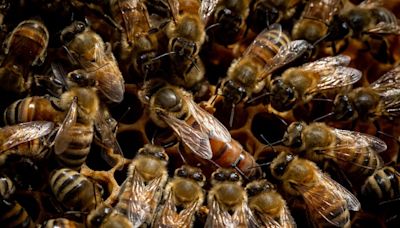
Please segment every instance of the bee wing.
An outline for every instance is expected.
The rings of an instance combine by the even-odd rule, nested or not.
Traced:
[[[327,175],[321,173],[321,178],[332,191],[336,191],[339,194],[346,200],[347,204],[347,208],[352,211],[356,211],[360,210],[361,206],[361,205],[357,198],[353,194],[340,184],[335,181],[332,179]]]
[[[208,18],[213,12],[219,1],[220,0],[202,0],[201,2],[201,6],[199,12],[200,15],[204,23],[205,22],[206,22]]]
[[[306,70],[311,70],[318,71],[326,69],[328,67],[348,66],[352,58],[346,55],[337,55],[335,56],[330,56],[321,58],[315,61],[304,64],[301,67]]]
[[[268,64],[266,64],[262,74],[264,78],[265,77],[270,74],[279,69],[294,61],[300,57],[303,56],[304,53],[312,48],[311,44],[304,40],[294,40],[296,41],[292,41],[286,46],[281,46],[278,52],[271,60]]]
[[[173,18],[172,18],[176,24],[177,21],[177,18],[179,14],[179,0],[167,0],[168,5]]]
[[[121,4],[122,0],[118,0],[118,3],[120,7],[121,9],[124,22],[125,31],[127,35],[128,42],[133,42],[136,34],[135,28],[140,27],[147,26],[147,32],[150,28],[149,17],[145,5],[141,2],[139,0],[123,1],[125,3]],[[121,8],[123,6],[125,8]],[[140,15],[137,14],[142,14]]]
[[[372,83],[371,82],[370,87],[374,89],[376,91],[381,94],[392,90],[400,90],[400,65],[398,65],[391,70],[383,75],[378,79]]]
[[[342,87],[354,84],[355,83],[359,80],[361,79],[362,75],[361,71],[357,70],[358,69],[347,67],[339,66],[337,67],[326,67],[326,68],[316,72],[320,74],[320,79],[317,85],[312,89],[310,89],[309,93],[317,93],[324,90],[333,89]]]
[[[69,136],[70,130],[75,124],[76,122],[78,113],[77,112],[78,107],[77,102],[78,102],[77,97],[74,97],[74,98],[65,117],[63,122],[60,127],[55,137],[54,142],[54,150],[57,155],[62,154],[67,149],[69,144],[72,140],[73,139]]]
[[[46,121],[31,121],[10,126],[6,126],[0,129],[0,135],[5,136],[3,140],[2,144],[0,148],[0,152],[3,152],[18,145],[47,135],[51,133],[54,128],[54,123]]]
[[[282,226],[278,222],[274,220],[274,218],[266,214],[262,214],[262,213],[255,212],[258,216],[258,217],[262,223],[263,227],[274,228],[281,228]]]
[[[364,0],[364,1],[358,4],[357,7],[369,9],[382,6],[383,5],[383,1],[381,0]]]
[[[359,149],[368,147],[370,148],[377,153],[379,153],[384,151],[388,148],[387,147],[386,143],[380,139],[371,135],[353,131],[338,129],[334,129],[331,131],[335,134],[336,138],[336,143],[335,148],[331,148],[334,150],[339,151],[342,149],[347,148],[352,148]],[[355,150],[360,152],[363,150]]]
[[[222,123],[215,117],[197,105],[190,97],[184,96],[183,96],[188,105],[191,114],[199,125],[203,132],[206,132],[209,137],[215,139],[217,139],[224,142],[230,142],[231,140],[231,135],[230,133]]]
[[[167,114],[161,114],[164,120],[174,131],[186,146],[188,146],[193,153],[200,157],[204,159],[208,159],[208,160],[212,158],[212,151],[211,146],[209,140],[209,136],[203,131],[198,130],[192,127],[184,121],[178,119],[174,117]]]
[[[291,228],[295,228],[297,227],[296,223],[289,210],[287,206],[285,205],[284,205],[279,217],[280,217],[280,225],[281,223],[282,227]]]
[[[270,42],[271,43],[275,45],[280,45],[282,38],[285,36],[283,31],[282,30],[282,26],[279,24],[274,24],[269,27],[270,28],[265,28],[264,30],[260,32],[250,45],[247,47],[242,56],[251,55],[257,54],[257,49],[264,48],[269,52],[270,52],[270,50],[268,46],[271,46]],[[266,34],[271,34],[269,35]],[[265,38],[267,37],[268,39]]]
[[[394,117],[400,115],[400,89],[391,89],[393,90],[389,90],[382,94],[381,93],[381,98],[383,101],[384,111],[388,114],[386,115]]]
[[[396,23],[393,22],[393,23],[380,22],[374,26],[373,27],[366,30],[365,33],[374,34],[381,34],[379,35],[391,34],[400,35],[400,26]]]

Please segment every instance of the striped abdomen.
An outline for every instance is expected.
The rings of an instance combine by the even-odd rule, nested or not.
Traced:
[[[59,218],[55,219],[52,219],[45,222],[43,227],[46,228],[77,228],[84,227],[83,224],[79,224],[71,220],[69,220],[65,218]]]
[[[6,177],[2,176],[4,177],[0,177],[0,198],[3,199],[8,199],[10,195],[12,195],[15,191],[15,187],[13,183],[10,178]]]
[[[70,141],[67,149],[63,153],[56,155],[58,161],[61,166],[66,167],[73,169],[79,169],[86,160],[88,154],[89,154],[94,133],[92,125],[86,125],[77,123],[69,129],[69,133]]]
[[[379,155],[370,147],[362,148],[350,148],[344,149],[334,154],[334,158],[339,167],[347,173],[353,176],[360,176],[366,177],[371,175],[378,169],[383,166],[383,162]]]
[[[396,171],[393,167],[383,167],[375,172],[374,174],[367,178],[362,188],[362,194],[368,197],[372,197],[371,201],[372,200],[379,201],[385,201],[393,199],[396,199],[400,197],[400,173]]]
[[[50,185],[52,190],[58,201],[65,205],[67,208],[75,210],[86,211],[93,209],[96,204],[96,195],[95,191],[94,184],[91,182],[84,176],[76,171],[66,168],[53,171],[50,178]]]
[[[10,201],[2,199],[1,201],[0,199],[0,223],[2,227],[16,227],[31,228],[35,227],[35,226],[31,218],[25,209],[16,201]]]
[[[37,121],[41,120],[48,121],[55,121],[58,117],[58,116],[62,114],[61,110],[57,110],[57,107],[53,104],[52,104],[50,100],[46,98],[38,96],[29,97],[22,99],[18,100],[13,103],[5,110],[4,115],[4,121],[6,125],[12,125],[24,122]]]

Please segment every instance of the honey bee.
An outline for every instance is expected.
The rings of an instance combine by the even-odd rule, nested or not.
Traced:
[[[1,89],[17,93],[23,93],[30,89],[32,79],[29,75],[29,67],[35,65],[39,65],[44,62],[46,56],[46,52],[49,40],[49,33],[45,25],[39,21],[35,20],[25,20],[18,24],[16,28],[14,29],[5,42],[5,49],[4,47],[5,58],[1,64],[0,73],[0,79]]]
[[[293,41],[291,42],[288,36],[284,34],[280,25],[276,24],[267,29],[263,30],[250,45],[239,59],[233,61],[227,72],[227,77],[221,82],[221,87],[218,91],[224,98],[224,102],[232,105],[232,111],[234,108],[235,104],[248,99],[253,94],[257,94],[265,87],[267,76],[276,70],[299,58],[312,49],[312,46],[305,41],[301,40]],[[233,117],[231,116],[231,121]]]
[[[275,23],[280,23],[281,21],[285,21],[291,18],[295,13],[297,8],[304,0],[252,0],[250,3],[250,11],[249,15],[247,19],[247,24],[254,32],[258,33],[269,26]]]
[[[243,37],[246,27],[246,18],[248,17],[250,0],[209,0],[202,2],[201,13],[205,21],[208,21],[209,25],[214,27],[210,31],[211,39],[218,43],[226,46],[238,42],[241,37]]]
[[[360,210],[360,204],[356,197],[341,185],[333,180],[327,175],[322,172],[314,163],[305,159],[302,159],[289,153],[282,152],[273,160],[270,167],[272,175],[283,182],[283,188],[288,194],[301,196],[305,201],[309,215],[313,220],[313,222],[319,226],[328,225],[326,226],[350,227],[350,215],[349,210],[356,211]]]
[[[208,201],[209,213],[205,225],[206,228],[216,227],[220,228],[225,227],[250,227],[253,225],[258,225],[256,219],[248,206],[248,201],[246,193],[242,185],[242,180],[240,175],[233,169],[218,168],[212,175],[212,187],[208,193]]]
[[[0,223],[5,227],[15,227],[32,228],[36,227],[32,220],[30,216],[27,212],[25,208],[20,205],[17,201],[13,200],[0,199]]]
[[[104,204],[101,204],[101,205],[92,210],[88,215],[86,225],[90,228],[100,227],[104,228],[121,227],[133,227],[132,223],[129,221],[127,217],[118,213],[115,213],[115,210],[111,207]]]
[[[59,218],[55,219],[51,219],[44,222],[42,227],[47,228],[83,228],[84,226],[84,225],[68,219],[64,218]]]
[[[259,179],[251,182],[247,184],[245,189],[249,198],[248,201],[249,208],[253,211],[254,215],[256,216],[263,226],[268,227],[284,227],[288,228],[297,226],[287,207],[285,201],[282,197],[277,191],[275,186],[266,180],[264,179]]]
[[[354,176],[358,178],[371,175],[374,171],[382,167],[383,163],[378,153],[385,151],[388,146],[381,140],[373,136],[357,132],[332,128],[323,123],[312,123],[307,125],[303,122],[294,122],[288,127],[283,139],[284,146],[289,146],[297,152],[305,152],[305,156],[309,159],[315,162],[332,161],[342,170],[346,173]]]
[[[64,205],[67,209],[76,210],[87,212],[93,209],[100,200],[101,199],[100,195],[99,190],[90,180],[78,172],[68,168],[61,168],[53,171],[50,175],[50,186],[53,193],[57,200]]]
[[[73,62],[78,62],[82,68],[69,73],[76,76],[80,76],[84,75],[88,78],[95,82],[96,87],[104,97],[104,100],[118,103],[122,101],[125,89],[124,84],[124,79],[113,54],[112,53],[110,43],[104,43],[101,37],[84,24],[83,22],[76,21],[65,28],[61,33],[61,39],[64,43],[68,54]]]
[[[120,47],[121,59],[130,61],[138,75],[145,77],[149,74],[155,73],[160,66],[160,60],[154,60],[158,52],[158,41],[155,33],[150,32],[151,28],[149,16],[144,2],[140,0],[110,0],[110,6],[111,12],[115,21],[124,27],[124,31],[122,34]]]
[[[361,87],[353,89],[347,94],[339,94],[335,97],[332,115],[334,114],[334,118],[338,120],[354,120],[358,119],[362,121],[369,121],[373,122],[379,118],[383,117],[392,118],[399,116],[400,112],[399,113],[400,102],[399,98],[400,88],[400,64],[394,68],[380,77],[380,78],[366,87]]]
[[[171,53],[170,56],[175,74],[186,82],[186,81],[190,81],[188,73],[189,71],[198,69],[198,65],[202,65],[200,58],[198,58],[198,54],[205,39],[205,26],[201,18],[200,11],[200,1],[196,0],[170,0],[170,8],[172,17],[166,28],[166,34],[169,40],[168,47],[168,51]],[[204,69],[203,71],[199,69],[198,71],[203,74],[198,78],[202,79],[204,75]]]
[[[274,79],[270,82],[271,101],[271,107],[280,112],[293,109],[310,101],[317,94],[325,91],[347,86],[354,84],[361,79],[362,73],[358,70],[347,66],[350,62],[350,57],[342,55],[331,57],[325,57],[315,61],[307,63],[299,67],[290,68],[284,72],[281,76]]]
[[[165,203],[160,207],[158,216],[153,226],[156,227],[170,227],[174,226],[181,227],[192,227],[196,211],[198,211],[204,200],[204,191],[202,188],[206,179],[201,170],[184,164],[181,168],[175,170],[174,178],[167,183],[164,193]]]
[[[292,35],[293,39],[304,39],[309,42],[314,43],[321,39],[326,38],[327,35],[329,35],[329,26],[333,21],[334,17],[340,12],[343,7],[343,3],[342,0],[329,0],[323,1],[315,0],[306,1],[305,7],[300,18],[294,25],[292,29]]]
[[[9,199],[9,198],[15,191],[15,186],[11,179],[5,176],[1,176],[3,177],[0,177],[0,197],[3,199]]]
[[[381,202],[400,198],[400,173],[393,168],[394,167],[386,166],[380,169],[376,170],[375,173],[366,179],[364,184],[361,189],[362,194],[366,197],[375,202]]]
[[[55,130],[54,123],[47,121],[32,121],[30,122],[22,123],[1,128],[0,129],[0,140],[1,144],[0,149],[0,164],[4,164],[4,163],[7,158],[7,156],[12,154],[22,156],[34,158],[39,160],[43,158],[47,155],[49,151],[48,138]]]
[[[146,143],[143,148],[139,149],[138,153],[132,161],[129,166],[127,178],[121,187],[118,202],[114,208],[117,214],[118,213],[128,217],[129,221],[133,224],[134,227],[139,227],[144,224],[150,225],[161,197],[163,189],[168,177],[167,165],[169,157],[165,152],[164,148]]]
[[[345,38],[350,35],[355,38],[361,39],[367,42],[367,45],[371,45],[371,41],[378,42],[379,48],[373,48],[369,47],[372,55],[378,60],[385,62],[387,62],[389,56],[387,43],[383,37],[389,35],[400,35],[400,27],[395,14],[383,7],[383,1],[377,1],[365,0],[358,5],[342,11],[335,19],[331,25],[331,33],[329,38],[332,40],[340,40]]]
[[[223,124],[218,121],[215,117],[198,106],[193,100],[190,94],[178,87],[169,85],[165,82],[153,82],[153,86],[149,82],[140,93],[140,97],[144,103],[149,105],[150,113],[150,117],[156,125],[163,128],[167,127],[171,127],[183,144],[184,150],[187,154],[194,154],[197,158],[202,159],[206,164],[210,161],[226,168],[234,166],[240,173],[249,176],[254,176],[259,173],[259,169],[253,168],[256,164],[254,157],[243,149],[239,142],[233,139],[228,131]]]

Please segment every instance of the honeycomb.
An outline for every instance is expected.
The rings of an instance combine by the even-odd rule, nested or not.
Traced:
[[[149,117],[149,108],[140,101],[138,93],[141,88],[141,83],[136,81],[124,66],[120,66],[126,80],[124,99],[121,103],[110,106],[111,116],[119,122],[116,137],[123,151],[124,158],[94,143],[85,163],[79,172],[101,187],[103,201],[109,205],[116,205],[121,185],[126,178],[127,168],[139,149],[145,144],[152,143],[164,146],[170,158],[168,166],[170,175],[184,163],[179,154],[179,141],[170,129],[162,129],[156,126]],[[233,124],[229,129],[232,136],[261,164],[270,162],[284,147],[279,145],[269,146],[265,139],[271,143],[279,141],[283,137],[288,123],[301,120],[310,121],[329,112],[329,104],[322,101],[313,101],[305,107],[301,107],[286,113],[277,113],[270,110],[267,100],[262,99],[250,104],[241,103],[235,106]],[[0,171],[13,179],[17,187],[14,199],[23,206],[36,224],[40,224],[49,219],[60,217],[67,217],[80,223],[84,220],[86,214],[65,210],[51,193],[48,180],[54,165],[51,159],[43,161],[33,161],[27,158],[14,157],[10,156]],[[230,47],[216,46],[205,48],[200,54],[206,68],[206,78],[209,83],[205,93],[195,99],[200,105],[220,120],[225,126],[229,126],[229,115],[225,114],[232,112],[223,107],[221,97],[215,99],[214,95],[217,88],[218,80],[224,77],[232,60],[238,57],[257,34],[250,34],[247,39],[236,45]],[[41,14],[54,18],[58,11],[62,16],[58,24],[47,23],[50,33],[55,35],[65,25],[70,23],[64,14],[71,6],[67,4],[67,9],[57,8],[53,1],[39,0],[31,0],[21,5],[11,4],[12,10],[20,14],[6,14],[11,29],[16,22]],[[362,44],[357,40],[351,40],[349,47],[342,53],[351,57],[351,66],[362,71],[363,77],[355,86],[365,86],[374,81],[381,75],[393,68],[394,63],[382,63],[373,58],[368,51],[362,50]],[[400,212],[391,209],[398,207],[398,203],[378,211],[367,208],[352,215],[352,227],[394,227],[400,223]],[[89,9],[84,8],[83,12],[91,22],[91,27],[107,41],[112,39],[114,30],[106,20]],[[299,200],[286,196],[291,212],[295,219],[298,227],[307,227],[311,226],[304,211],[305,207]],[[385,164],[398,164],[399,143],[394,138],[378,135],[388,146],[388,150],[381,154]],[[399,118],[392,120],[378,120],[382,131],[395,137],[400,135]],[[395,63],[400,63],[400,38],[394,35],[387,37],[389,48]],[[375,126],[371,123],[358,123],[353,130],[377,135]],[[2,111],[21,96],[3,93],[0,107]],[[396,1],[384,1],[385,7],[400,16],[400,3]],[[325,122],[329,125],[341,129],[351,129],[352,122]],[[314,59],[332,54],[329,48],[322,48]],[[352,183],[356,186],[348,186],[346,181],[338,181],[359,195],[354,189],[359,189],[361,183]],[[208,178],[215,169],[205,164],[202,168]],[[47,58],[50,59],[58,55],[57,50],[49,48]],[[105,153],[115,161],[110,165],[99,154]],[[204,221],[200,214],[195,224],[202,225]],[[55,47],[59,45],[54,38],[48,46]],[[2,31],[0,38],[4,39],[7,33]],[[265,167],[266,176],[272,179]],[[361,1],[351,1],[357,4]],[[32,4],[39,4],[32,8]]]

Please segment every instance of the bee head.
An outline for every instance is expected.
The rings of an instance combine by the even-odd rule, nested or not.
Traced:
[[[275,79],[271,82],[271,106],[276,110],[281,112],[290,110],[295,104],[297,100],[297,96],[296,92],[293,87],[292,87],[279,78]]]
[[[295,157],[293,154],[289,153],[281,152],[273,161],[271,164],[270,169],[271,167],[271,174],[276,178],[281,180],[286,171],[289,164],[293,161]]]
[[[345,120],[349,119],[354,116],[355,112],[354,108],[352,103],[347,95],[340,94],[338,95],[337,95],[334,101],[334,107],[335,119],[340,120]]]
[[[245,88],[233,80],[226,80],[222,85],[222,94],[226,100],[230,101],[231,103],[236,104],[243,100],[246,96],[246,92]]]
[[[301,147],[303,143],[302,136],[305,125],[305,123],[301,122],[293,122],[293,123],[289,125],[286,132],[283,137],[283,144],[292,148],[297,148]]]

